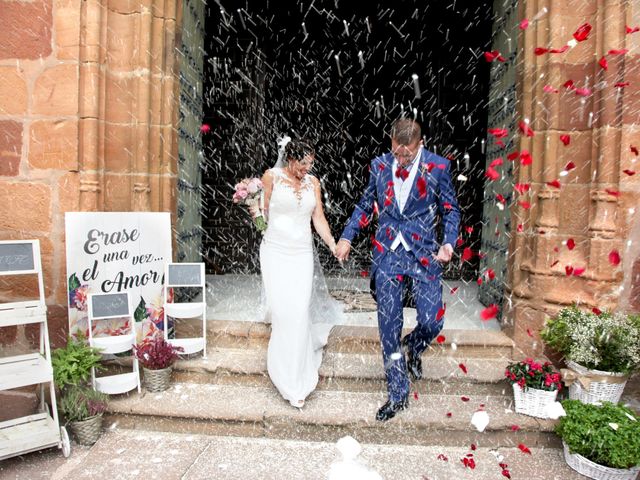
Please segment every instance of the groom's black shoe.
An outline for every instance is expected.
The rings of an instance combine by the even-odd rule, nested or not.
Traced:
[[[393,402],[389,400],[379,409],[376,415],[376,420],[381,421],[386,421],[394,417],[399,411],[404,410],[408,408],[409,404],[408,398],[406,398],[399,402]]]
[[[420,355],[414,355],[413,351],[407,346],[406,338],[402,340],[402,348],[406,351],[407,355],[407,368],[409,375],[413,381],[421,380],[423,375],[422,366],[422,361]]]

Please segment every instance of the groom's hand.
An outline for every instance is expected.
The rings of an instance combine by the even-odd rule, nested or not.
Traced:
[[[337,244],[335,256],[341,263],[348,259],[350,251],[351,245],[348,241],[341,239]]]
[[[442,263],[447,263],[451,260],[453,253],[453,247],[449,244],[448,243],[441,246],[435,259]]]

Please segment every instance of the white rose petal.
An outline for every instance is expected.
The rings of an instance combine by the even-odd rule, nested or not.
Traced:
[[[618,430],[619,426],[617,423],[608,423],[608,424],[612,429],[616,431]]]
[[[471,418],[471,422],[476,428],[479,432],[483,432],[488,425],[490,420],[487,411],[476,411]]]
[[[554,402],[547,405],[544,409],[544,413],[548,418],[556,420],[562,416],[566,416],[566,413],[561,403],[559,402]]]

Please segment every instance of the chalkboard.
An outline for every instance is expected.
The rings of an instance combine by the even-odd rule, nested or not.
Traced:
[[[33,243],[0,243],[0,272],[17,271],[33,271],[35,267],[33,247]]]
[[[104,318],[125,317],[130,315],[129,301],[127,293],[110,293],[106,294],[94,294],[90,296],[91,314],[92,318]]]
[[[182,286],[201,285],[202,281],[201,274],[202,264],[170,264],[168,267],[168,285],[173,286]]]

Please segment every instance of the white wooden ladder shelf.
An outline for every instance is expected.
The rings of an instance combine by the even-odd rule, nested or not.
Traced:
[[[116,293],[90,294],[88,300],[89,342],[90,346],[98,348],[102,354],[115,354],[131,351],[133,371],[101,377],[96,376],[95,369],[92,369],[92,383],[95,390],[108,394],[120,394],[136,389],[141,392],[138,362],[132,350],[136,342],[136,337],[134,321],[131,310],[128,292]],[[122,334],[106,336],[93,336],[93,327],[101,320],[127,319],[129,326],[128,331]]]
[[[47,322],[47,311],[44,296],[44,290],[39,240],[16,240],[14,241],[0,241],[0,276],[10,279],[28,275],[37,277],[38,291],[35,300],[18,301],[0,304],[0,327],[36,324],[39,328],[39,352],[4,357],[0,357],[0,391],[35,385],[39,385],[39,393],[40,405],[37,413],[0,422],[0,460],[54,446],[61,448],[65,457],[69,456],[70,450],[69,438],[65,428],[59,425]],[[45,402],[45,385],[48,385],[51,402],[50,408]]]
[[[206,359],[206,287],[205,268],[204,263],[167,263],[165,269],[163,294],[164,300],[164,338],[173,345],[184,349],[183,354],[192,354],[202,351]],[[177,319],[188,319],[201,317],[202,327],[202,335],[198,337],[184,338],[168,338],[168,316]],[[170,290],[185,287],[200,289],[201,293],[199,301],[178,303],[170,302]],[[174,321],[174,332],[177,330]]]

